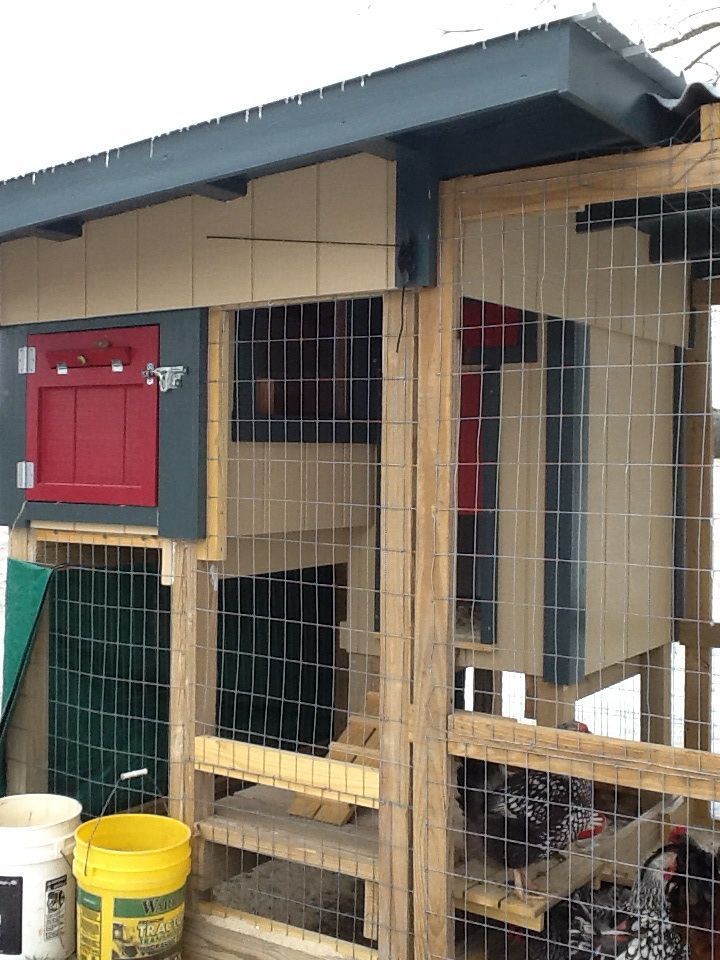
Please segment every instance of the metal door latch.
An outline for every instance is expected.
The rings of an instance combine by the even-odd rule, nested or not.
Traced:
[[[183,366],[162,366],[156,367],[149,361],[142,373],[147,384],[151,386],[157,378],[160,388],[160,392],[167,392],[178,388],[181,384],[183,378],[188,372],[187,367]]]

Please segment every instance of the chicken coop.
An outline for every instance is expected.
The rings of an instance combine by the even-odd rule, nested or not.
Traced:
[[[594,14],[454,51],[0,185],[0,522],[11,528],[9,581],[29,563],[52,571],[4,736],[7,793],[54,792],[80,799],[86,817],[110,810],[157,811],[186,821],[194,835],[184,954],[190,957],[480,958],[497,949],[511,956],[560,957],[601,913],[629,942],[655,936],[665,958],[715,936],[687,891],[697,881],[712,913],[720,759],[716,752],[716,650],[720,642],[713,604],[714,389],[717,379],[716,185],[720,183],[720,108],[713,90],[686,85]],[[117,786],[121,773],[141,768],[147,775]]]

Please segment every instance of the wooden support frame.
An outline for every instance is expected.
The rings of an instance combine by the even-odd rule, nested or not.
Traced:
[[[415,958],[452,958],[454,954],[454,907],[452,881],[452,845],[449,828],[453,768],[447,749],[447,719],[454,701],[454,662],[452,633],[455,617],[454,589],[455,575],[455,473],[459,387],[460,351],[457,337],[459,257],[459,211],[452,183],[444,190],[441,213],[440,270],[439,287],[419,293],[418,363],[417,470],[413,692],[413,847]]]
[[[533,769],[590,778],[610,784],[676,795],[705,801],[720,800],[720,756],[701,750],[630,741],[538,726],[532,727],[509,719],[456,711],[449,720],[449,752],[455,756],[465,756]]]
[[[309,795],[371,808],[379,807],[379,772],[376,768],[252,744],[215,737],[200,736],[195,738],[195,770],[231,778],[280,787]]]
[[[380,744],[380,791],[379,833],[383,840],[379,850],[379,883],[374,890],[378,903],[376,919],[380,957],[408,960],[410,952],[411,913],[411,784],[409,723],[412,663],[413,609],[413,546],[415,478],[412,466],[415,460],[417,319],[417,295],[396,293],[386,295],[384,305],[381,494],[381,546],[380,621],[381,627],[380,714],[382,722]]]
[[[192,825],[195,818],[195,773],[193,764],[196,709],[196,664],[197,584],[196,580],[197,558],[196,543],[173,541],[170,626],[170,652],[169,757],[168,792],[168,810],[170,815]]]

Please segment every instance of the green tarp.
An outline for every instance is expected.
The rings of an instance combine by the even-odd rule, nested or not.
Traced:
[[[4,755],[5,737],[14,709],[23,676],[27,667],[41,611],[53,571],[51,568],[9,558],[7,573],[3,670],[2,709],[0,720],[0,746],[2,750],[2,762],[0,766],[0,791],[5,795],[6,783]]]

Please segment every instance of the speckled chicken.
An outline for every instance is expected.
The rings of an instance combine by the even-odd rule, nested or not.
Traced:
[[[595,957],[609,957],[620,960],[687,960],[688,954],[686,945],[677,934],[671,921],[668,906],[667,888],[677,870],[678,855],[675,850],[664,848],[653,853],[641,867],[627,903],[613,925],[608,926],[587,904],[571,913],[568,941],[572,960],[588,960]]]
[[[485,841],[485,851],[489,857],[512,871],[516,887],[521,892],[529,888],[526,867],[552,855],[559,855],[591,824],[593,817],[593,784],[587,780],[531,770],[518,770],[509,775],[505,783],[484,792],[484,808],[465,802],[467,834]],[[589,732],[585,723],[567,722],[560,727],[583,733]]]

